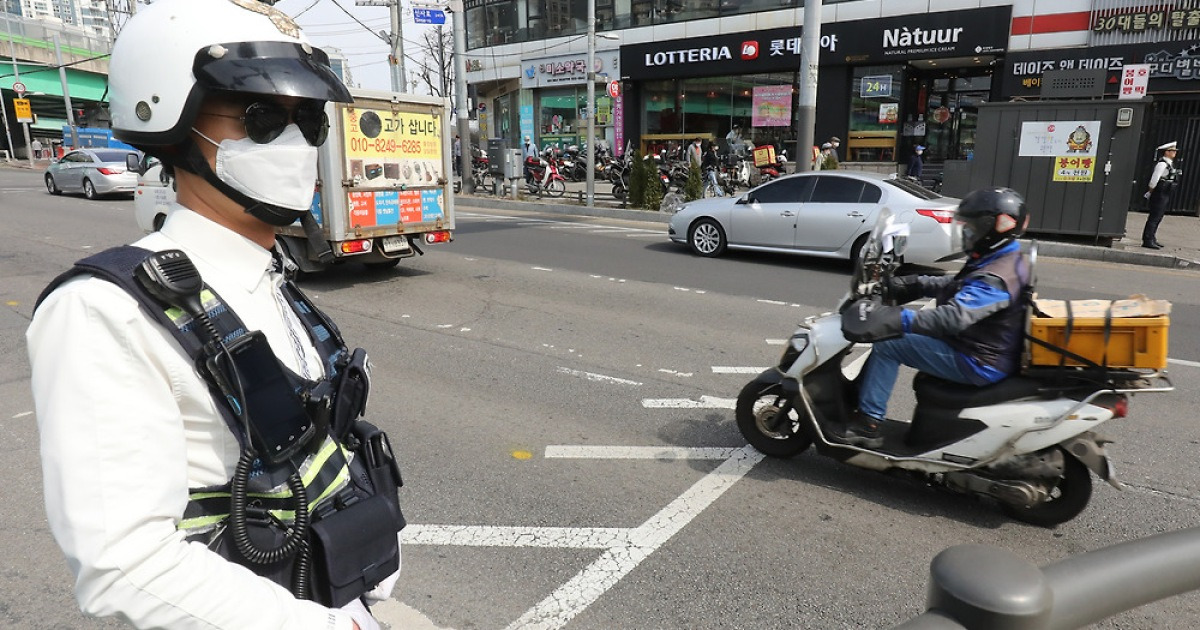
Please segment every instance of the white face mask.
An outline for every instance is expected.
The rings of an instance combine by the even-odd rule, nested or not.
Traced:
[[[317,148],[308,144],[298,126],[293,123],[288,125],[278,138],[267,144],[259,144],[248,138],[222,140],[219,144],[193,128],[196,133],[217,148],[215,173],[219,179],[238,191],[258,201],[293,210],[306,210],[311,207],[317,175]]]

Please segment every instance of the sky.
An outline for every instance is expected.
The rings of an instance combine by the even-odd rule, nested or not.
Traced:
[[[281,0],[274,6],[296,19],[309,39],[319,47],[337,47],[347,57],[354,85],[363,88],[381,90],[391,90],[391,76],[387,57],[390,51],[387,43],[371,33],[340,9],[339,5],[377,33],[390,30],[389,7],[356,6],[353,0]],[[406,56],[406,72],[409,83],[418,76],[418,66],[411,58],[421,56],[419,52],[426,26],[412,23],[411,4],[404,2],[402,31]],[[421,84],[416,92],[428,93]]]

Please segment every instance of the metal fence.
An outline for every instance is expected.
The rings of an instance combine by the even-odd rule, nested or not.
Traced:
[[[100,35],[83,28],[44,20],[30,19],[0,11],[0,18],[3,22],[4,30],[0,35],[0,54],[6,56],[11,50],[5,45],[11,42],[19,46],[27,46],[46,49],[53,55],[53,37],[58,35],[64,54],[87,57],[109,53],[112,47],[112,42],[109,34]]]

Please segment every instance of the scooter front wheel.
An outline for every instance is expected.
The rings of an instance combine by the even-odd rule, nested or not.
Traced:
[[[751,445],[767,456],[785,458],[795,456],[807,449],[811,444],[811,439],[799,429],[801,419],[798,411],[793,408],[793,400],[786,396],[781,385],[755,379],[742,388],[737,400],[735,415],[739,430]]]
[[[549,196],[556,197],[562,197],[566,190],[564,179],[551,179],[546,186],[546,191]]]

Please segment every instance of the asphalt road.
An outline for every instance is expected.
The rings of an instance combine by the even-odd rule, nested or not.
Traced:
[[[1001,546],[1038,564],[1152,533],[1199,525],[1200,476],[1192,464],[1200,430],[1188,410],[1200,406],[1197,273],[1049,259],[1039,263],[1040,294],[1050,297],[1122,297],[1136,291],[1174,302],[1171,354],[1176,393],[1134,397],[1129,418],[1104,425],[1116,471],[1131,487],[1121,493],[1098,481],[1091,506],[1075,520],[1050,531],[1009,521],[988,504],[834,463],[809,453],[787,461],[762,460],[746,448],[726,407],[754,368],[771,364],[800,318],[830,309],[847,284],[846,266],[824,261],[746,254],[703,260],[665,242],[665,226],[460,209],[456,241],[383,273],[348,265],[306,281],[304,286],[339,323],[348,341],[369,348],[375,368],[370,418],[390,432],[403,460],[406,485],[402,495],[409,523],[401,584],[379,615],[399,627],[415,613],[442,628],[472,628],[872,628],[893,626],[922,611],[929,560],[947,545],[977,543]],[[52,276],[82,255],[138,237],[130,201],[48,197],[35,173],[0,169],[0,291],[6,307],[0,310],[0,483],[1,626],[41,628],[106,628],[116,624],[84,620],[72,602],[69,573],[46,528],[23,337],[35,297]],[[1126,629],[1200,626],[1200,596],[1186,595],[1121,615],[1097,627]],[[891,414],[901,418],[912,409],[907,392],[898,392]]]

